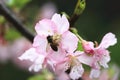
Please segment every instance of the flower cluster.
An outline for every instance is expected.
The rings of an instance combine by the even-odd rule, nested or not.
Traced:
[[[108,67],[107,63],[111,60],[110,59],[109,51],[106,49],[110,46],[114,45],[117,41],[114,34],[110,33],[106,34],[103,38],[99,46],[97,45],[99,44],[95,44],[92,42],[81,39],[80,39],[73,33],[69,31],[69,23],[65,15],[62,15],[55,13],[52,18],[53,19],[43,19],[36,24],[35,29],[37,33],[37,34],[34,39],[32,47],[26,51],[23,55],[18,58],[21,60],[29,60],[34,63],[30,66],[29,70],[32,71],[32,70],[36,72],[37,72],[44,68],[51,67],[55,73],[62,73],[68,70],[70,70],[69,75],[70,78],[74,80],[75,80],[81,77],[84,72],[84,69],[82,65],[83,64],[87,65],[91,67],[91,70],[90,77],[98,77],[100,73],[101,66],[104,66],[102,67],[106,68]],[[83,48],[83,51],[77,50],[78,46],[78,41],[80,41]]]

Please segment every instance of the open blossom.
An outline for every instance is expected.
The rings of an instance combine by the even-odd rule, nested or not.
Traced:
[[[74,80],[79,79],[81,76],[82,78],[83,71],[84,73],[84,67],[83,69],[82,64],[79,57],[83,52],[77,51],[73,53],[68,53],[66,56],[66,58],[64,58],[64,62],[62,62],[56,65],[59,65],[55,67],[57,67],[57,69],[61,68],[60,69],[64,71],[62,72],[71,71],[69,72],[68,73],[70,78]],[[60,72],[59,73],[60,75]]]
[[[83,64],[90,66],[92,69],[90,73],[90,77],[93,78],[97,78],[100,74],[100,72],[101,66],[105,68],[108,68],[108,64],[106,64],[110,61],[110,57],[109,53],[111,53],[106,49],[110,46],[112,46],[117,43],[117,40],[114,34],[110,33],[107,33],[103,38],[99,46],[96,42],[95,45],[93,42],[84,40],[81,40],[82,42],[83,51],[76,51],[78,46],[78,39],[76,36],[76,35],[69,31],[69,23],[65,15],[62,15],[55,13],[52,17],[51,19],[43,19],[38,22],[35,26],[35,31],[36,29],[37,34],[35,37],[31,48],[26,51],[25,52],[25,53],[18,58],[21,60],[28,60],[32,62],[33,63],[29,68],[30,71],[33,70],[36,72],[37,72],[44,68],[48,68],[48,67],[54,71],[57,75],[64,76],[60,74],[62,74],[68,71],[66,70],[70,70],[69,75],[66,75],[66,79],[69,78],[73,79],[74,80],[78,79],[83,76],[84,70],[84,69],[82,65]]]
[[[110,33],[107,33],[103,38],[99,46],[97,43],[94,48],[94,46],[93,42],[91,42],[83,40],[82,43],[84,49],[85,55],[84,53],[81,57],[81,61],[86,64],[92,67],[91,73],[90,76],[91,77],[93,78],[94,76],[95,78],[98,77],[100,74],[100,66],[103,66],[104,68],[108,68],[108,64],[106,64],[110,61],[110,57],[109,53],[111,53],[106,49],[110,46],[112,46],[117,43],[117,40],[114,34]]]
[[[43,19],[36,24],[35,29],[37,33],[37,34],[34,39],[32,47],[26,51],[23,55],[18,58],[21,60],[29,60],[34,63],[33,64],[29,69],[30,71],[33,70],[37,72],[37,71],[42,70],[40,69],[47,67],[45,66],[50,65],[53,69],[54,70],[55,70],[54,65],[55,65],[60,62],[62,61],[60,60],[64,60],[64,59],[66,52],[71,52],[75,51],[77,47],[78,39],[73,33],[69,31],[69,23],[65,15],[60,16],[59,14],[55,13],[52,18],[53,19]],[[55,57],[59,56],[58,57],[58,58]]]
[[[75,51],[75,50],[77,47],[78,40],[76,36],[72,33],[69,31],[69,23],[65,15],[60,16],[60,14],[57,14],[55,13],[52,18],[53,19],[44,19],[40,21],[36,24],[35,29],[37,33],[37,35],[39,35],[38,39],[39,38],[42,38],[44,36],[45,38],[44,39],[49,42],[46,44],[46,45],[54,43],[57,47],[61,47],[61,48],[66,50],[67,52],[71,52]],[[41,46],[40,47],[42,46],[37,43],[41,42],[38,40],[37,41],[37,37],[36,39],[33,44],[33,45],[36,44],[38,44],[37,46]],[[47,39],[49,38],[50,40]]]
[[[71,70],[69,75],[71,79],[75,80],[80,78],[80,76],[81,78],[84,71],[84,68],[82,67],[82,63],[80,62],[79,57],[77,57],[80,53],[81,52],[77,52],[71,55],[70,56],[70,66]]]

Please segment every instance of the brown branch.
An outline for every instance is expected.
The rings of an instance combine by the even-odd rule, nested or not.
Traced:
[[[70,24],[70,27],[76,27],[74,26],[76,22],[79,18],[80,15],[73,14],[69,20]]]
[[[11,22],[13,26],[24,36],[29,40],[32,42],[34,37],[34,35],[29,31],[28,30],[27,28],[26,30],[26,26],[22,24],[22,23],[15,15],[15,14],[10,11],[4,3],[0,2],[0,15],[4,16],[6,20],[10,22],[10,24]]]

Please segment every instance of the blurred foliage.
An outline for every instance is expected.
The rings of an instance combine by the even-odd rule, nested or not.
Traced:
[[[27,80],[28,78],[29,77],[33,75],[31,74],[27,71],[19,69],[18,68],[18,67],[13,64],[14,63],[9,62],[5,64],[4,65],[0,64],[0,80]]]
[[[5,21],[4,17],[2,16],[0,16],[0,23],[4,23]]]
[[[28,79],[29,80],[54,80],[54,77],[52,73],[47,70],[43,70],[41,74],[38,74],[33,76]]]
[[[7,3],[8,6],[12,8],[16,8],[20,10],[25,6],[26,6],[27,3],[31,1],[32,0],[8,0]]]
[[[38,74],[40,75],[36,75],[34,76],[29,78],[28,80],[45,80],[45,76],[41,74],[42,75]]]
[[[16,39],[21,37],[21,34],[13,28],[12,27],[7,31],[6,32],[5,39],[9,41],[14,41]]]

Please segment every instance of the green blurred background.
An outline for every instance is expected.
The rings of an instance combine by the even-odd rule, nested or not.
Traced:
[[[75,26],[78,30],[80,35],[84,38],[88,40],[96,41],[100,42],[100,41],[105,34],[109,32],[112,32],[117,35],[116,36],[118,40],[118,43],[114,46],[109,48],[111,57],[111,63],[114,64],[118,64],[116,65],[120,66],[120,0],[86,0],[86,8],[85,10],[76,23]],[[34,33],[34,26],[37,20],[38,19],[36,19],[39,14],[39,11],[44,4],[49,2],[54,4],[56,7],[58,13],[65,12],[69,15],[71,15],[74,10],[77,0],[31,0],[27,2],[26,3],[23,7],[20,7],[19,11],[20,19],[23,19],[23,23]],[[10,60],[8,62],[4,64],[2,63],[0,63],[0,80],[26,80],[34,73],[30,73],[26,70],[21,69]],[[10,31],[6,32],[6,40],[12,44],[13,38],[14,40],[21,36],[15,29],[14,31]],[[14,3],[14,6],[8,6],[9,8],[13,10],[19,6],[20,5],[18,5]],[[17,35],[13,37],[14,33],[19,35]],[[14,29],[13,27],[12,29]],[[10,28],[9,30],[11,30]]]

